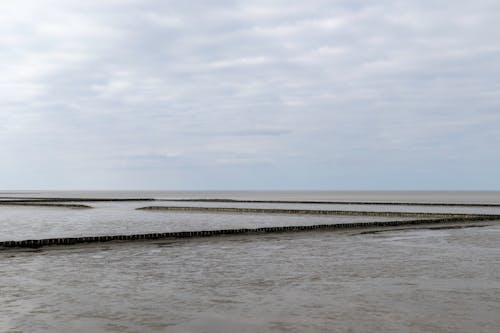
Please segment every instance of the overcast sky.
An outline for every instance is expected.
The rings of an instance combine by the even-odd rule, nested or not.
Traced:
[[[47,0],[1,0],[0,11],[0,189],[500,189],[500,2],[496,0],[321,1],[281,1]]]

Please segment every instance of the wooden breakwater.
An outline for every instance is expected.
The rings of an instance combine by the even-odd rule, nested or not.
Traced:
[[[149,198],[72,198],[50,197],[0,197],[0,202],[21,202],[19,203],[28,202],[88,202],[136,202],[155,201],[155,199]]]
[[[25,206],[46,207],[66,208],[79,209],[84,209],[93,208],[92,206],[81,204],[76,204],[56,203],[34,202],[21,202],[13,201],[15,202],[7,201],[0,201],[0,205],[3,206]]]
[[[402,217],[425,218],[446,218],[478,216],[474,214],[467,214],[414,212],[396,212],[374,211],[356,211],[334,210],[321,210],[299,209],[286,209],[264,208],[227,207],[210,207],[188,206],[148,206],[146,207],[135,208],[138,210],[166,211],[189,212],[199,212],[244,213],[267,214],[305,215],[325,215],[348,216],[365,216],[388,217]],[[494,216],[500,216],[500,215],[491,215]]]
[[[88,243],[95,243],[115,241],[135,241],[186,238],[194,238],[209,237],[229,235],[250,235],[313,231],[328,231],[358,229],[364,229],[386,227],[404,227],[422,225],[427,225],[449,223],[474,222],[500,220],[500,215],[470,215],[468,216],[443,218],[435,219],[422,219],[398,221],[369,222],[361,223],[322,224],[314,225],[288,226],[265,227],[259,228],[229,229],[171,232],[124,235],[95,236],[79,237],[70,237],[43,239],[37,239],[0,242],[0,248],[37,248],[45,246],[64,245],[70,245]]]
[[[290,200],[249,200],[227,199],[215,198],[201,199],[191,198],[189,199],[156,199],[156,201],[183,202],[202,202],[225,203],[253,203],[276,204],[306,204],[323,205],[321,204],[330,205],[376,205],[409,206],[433,206],[456,207],[500,207],[500,204],[492,203],[447,203],[443,202],[439,203],[413,202],[395,202],[361,201],[312,201]]]

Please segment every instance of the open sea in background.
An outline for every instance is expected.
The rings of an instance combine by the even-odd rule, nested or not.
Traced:
[[[0,250],[0,332],[346,332],[500,332],[500,221],[493,221],[486,226],[456,229],[430,230],[426,228],[399,229],[370,233],[353,230],[166,240],[123,243],[104,243],[29,249]],[[139,211],[134,208],[152,205],[310,209],[496,214],[500,214],[500,207],[462,207],[386,205],[244,203],[210,202],[135,202],[88,202],[94,209],[76,209],[45,207],[0,206],[0,241],[56,237],[65,237],[290,225],[380,221],[402,219],[360,216],[309,216],[192,212]],[[16,197],[117,198],[273,200],[362,202],[404,202],[500,204],[500,191],[184,191],[0,191],[3,200]]]
[[[500,204],[500,191],[0,191],[0,196],[11,197],[64,197],[117,198],[154,198],[161,199],[184,198],[217,198],[238,199],[271,200],[346,201],[371,201],[390,202],[394,201],[407,202],[431,202],[472,203],[495,203]]]

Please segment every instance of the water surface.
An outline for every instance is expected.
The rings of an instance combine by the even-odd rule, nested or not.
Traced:
[[[431,230],[420,228],[369,233],[350,231],[335,231],[245,236],[232,236],[201,239],[114,243],[48,247],[36,250],[0,250],[0,332],[222,332],[449,332],[500,332],[500,222],[491,221],[488,226],[458,229]],[[146,202],[90,202],[96,208],[83,210],[59,208],[0,206],[0,240],[213,229],[391,220],[378,217],[281,215],[136,211],[138,207],[150,205]],[[0,196],[151,198],[221,198],[258,200],[393,201],[405,202],[500,203],[500,192],[148,192],[32,192],[0,194]],[[161,202],[166,205],[225,206],[273,208],[472,213],[499,214],[498,208],[480,207],[395,206],[373,205],[324,205]]]
[[[209,239],[80,246],[53,249],[0,252],[0,301],[2,305],[0,330],[31,332],[321,332],[498,332],[500,328],[500,274],[499,225],[489,227],[432,231],[426,230],[397,231],[362,235],[345,232],[335,232],[270,235],[251,239],[237,236]]]

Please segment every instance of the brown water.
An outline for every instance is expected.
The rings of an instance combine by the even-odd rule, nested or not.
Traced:
[[[489,226],[459,229],[428,230],[423,228],[368,233],[354,232],[315,232],[247,237],[237,236],[190,240],[177,240],[45,248],[40,250],[0,250],[0,332],[323,332],[500,332],[500,222],[491,222]],[[143,212],[140,220],[133,209],[137,203],[98,203],[94,212],[50,208],[0,207],[2,239],[43,233],[54,234],[99,230],[108,232],[123,228],[197,227],[203,223],[207,226],[288,223],[290,216],[266,216],[227,214],[180,214]],[[438,201],[500,202],[497,192],[486,192],[477,198],[472,194],[456,194],[449,198],[442,194],[431,193],[426,197]],[[292,192],[282,196],[273,194],[272,199],[315,199],[337,200],[342,194]],[[308,223],[309,217],[301,217],[296,223]],[[239,198],[250,195],[246,192],[234,196]],[[367,195],[360,192],[356,200]],[[413,197],[399,197],[407,201]]]
[[[134,234],[162,232],[249,228],[280,226],[346,223],[358,222],[389,221],[411,219],[396,217],[344,216],[273,215],[259,214],[213,213],[187,212],[168,212],[136,210],[135,208],[144,206],[145,202],[92,202],[93,209],[73,209],[54,207],[38,207],[0,206],[0,241],[84,236]]]

